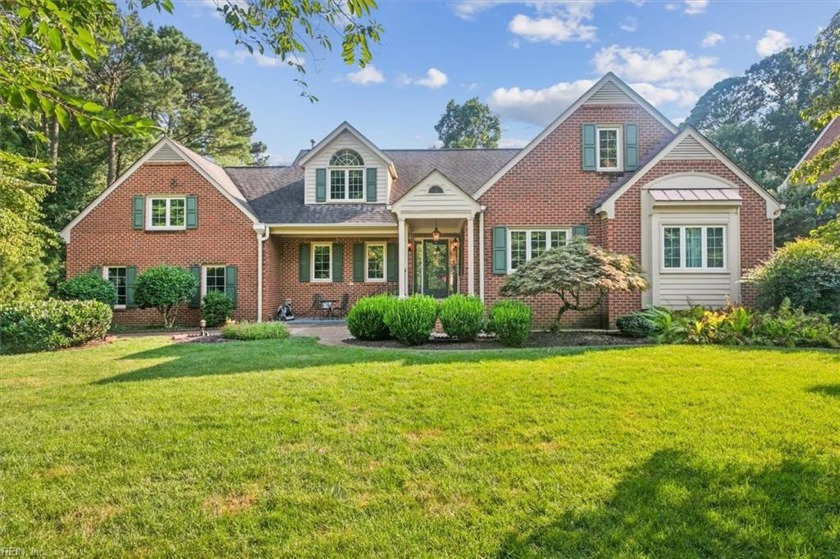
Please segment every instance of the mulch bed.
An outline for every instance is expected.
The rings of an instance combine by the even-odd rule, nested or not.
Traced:
[[[201,344],[218,343],[223,343],[236,341],[236,340],[225,338],[218,334],[213,334],[205,336],[201,336],[200,334],[182,334],[173,336],[172,339],[174,343],[197,343]]]
[[[615,333],[591,331],[571,331],[558,333],[542,332],[534,332],[522,347],[527,348],[538,348],[604,346],[638,346],[651,344],[651,340],[626,337]],[[493,338],[480,338],[473,342],[460,342],[444,336],[434,336],[429,343],[413,348],[425,350],[469,350],[508,349],[508,347],[498,342]],[[344,344],[363,347],[405,349],[407,347],[395,340],[373,341],[361,341],[354,338],[343,339]]]

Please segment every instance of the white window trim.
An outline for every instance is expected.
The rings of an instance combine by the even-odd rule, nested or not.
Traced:
[[[327,200],[330,202],[355,203],[366,203],[366,167],[328,167],[327,172]],[[349,198],[350,189],[349,180],[349,171],[362,171],[362,194],[361,198]],[[340,198],[334,198],[332,195],[332,175],[333,171],[339,171],[344,172],[345,177],[345,187],[344,192],[345,196]]]
[[[186,230],[187,217],[186,214],[186,196],[162,195],[152,195],[146,197],[146,229],[153,231],[175,231]],[[169,225],[163,226],[156,226],[152,225],[152,204],[153,200],[167,200],[166,212],[167,224],[171,219],[171,200],[184,200],[184,225],[180,226],[173,226]]]
[[[596,127],[596,170],[600,172],[618,172],[623,170],[623,127],[618,125],[612,125],[610,126],[600,126]],[[616,163],[617,163],[616,167],[602,167],[600,164],[601,159],[600,154],[601,150],[600,139],[600,133],[603,131],[616,131],[616,146],[617,152]]]
[[[109,275],[109,269],[121,268],[126,269],[126,275],[128,266],[102,266],[101,270],[101,274],[103,279],[110,282]],[[113,309],[122,310],[127,308],[127,305],[123,305],[117,304],[112,307]]]
[[[221,268],[225,269],[224,282],[226,292],[226,270],[227,266],[223,264],[207,264],[202,266],[201,275],[201,285],[200,287],[202,300],[207,294],[207,272],[208,268]]]
[[[660,272],[665,274],[672,273],[694,273],[698,272],[715,273],[729,273],[727,243],[728,235],[727,226],[723,224],[693,224],[661,224],[660,229]],[[686,267],[686,261],[687,254],[685,240],[685,232],[686,228],[701,228],[701,267]],[[723,267],[709,267],[707,257],[708,250],[707,241],[707,232],[708,228],[721,228],[723,233],[722,243],[723,257]],[[678,228],[680,232],[680,267],[665,267],[665,236],[663,231],[667,228]]]
[[[513,273],[517,270],[512,267],[512,234],[515,232],[526,232],[526,262],[530,261],[532,257],[531,236],[532,232],[546,232],[546,250],[551,249],[551,233],[556,231],[565,232],[566,236],[566,246],[570,242],[572,234],[572,228],[555,227],[551,228],[508,228],[507,235],[507,259],[508,275]]]
[[[316,283],[331,283],[333,276],[333,248],[331,243],[312,243],[310,250],[310,281]],[[329,269],[328,278],[315,279],[315,251],[316,247],[327,247],[329,251],[329,260],[328,258]]]
[[[365,282],[370,283],[383,283],[387,281],[387,243],[377,242],[365,243],[365,256],[364,260],[365,272]],[[382,247],[383,253],[383,278],[370,278],[368,274],[369,270],[368,249],[372,246],[377,246]]]

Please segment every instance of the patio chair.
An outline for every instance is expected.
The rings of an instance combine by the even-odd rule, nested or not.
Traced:
[[[323,296],[317,293],[313,295],[313,301],[311,310],[314,318],[320,318],[325,318],[329,309],[324,305],[323,300]]]
[[[349,300],[349,294],[346,293],[341,296],[340,304],[338,306],[334,306],[332,310],[334,315],[340,318],[345,317],[348,310]]]

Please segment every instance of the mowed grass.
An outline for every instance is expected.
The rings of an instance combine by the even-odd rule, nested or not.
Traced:
[[[605,350],[448,353],[324,347],[309,339],[176,346],[159,337],[121,340],[106,347],[0,358],[0,548],[19,548],[49,556],[220,557],[245,556],[286,557],[837,557],[840,552],[840,353],[668,346]]]

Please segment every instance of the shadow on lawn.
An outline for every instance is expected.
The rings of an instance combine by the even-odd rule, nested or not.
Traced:
[[[700,465],[687,454],[676,450],[661,450],[626,476],[616,487],[614,496],[600,508],[591,512],[569,513],[556,522],[527,535],[510,535],[502,545],[496,557],[534,557],[538,556],[587,557],[641,556],[658,557],[699,557],[836,556],[840,543],[836,528],[840,505],[840,476],[836,462],[833,466],[789,458],[772,467],[754,470],[733,466],[718,468]]]
[[[315,367],[348,365],[360,363],[398,362],[403,365],[422,365],[452,363],[473,363],[491,360],[537,360],[560,355],[574,356],[594,351],[623,350],[639,349],[637,346],[585,347],[543,349],[499,350],[488,350],[451,352],[441,351],[374,350],[363,348],[346,348],[330,347],[319,344],[315,338],[301,338],[270,342],[237,342],[218,344],[172,344],[124,356],[122,360],[162,359],[167,361],[148,367],[134,370],[96,381],[95,384],[108,384],[118,382],[131,382],[157,379],[224,375],[274,370],[301,369]]]
[[[839,398],[840,398],[840,384],[836,384],[832,385],[817,385],[812,387],[808,389],[808,392],[814,393],[818,393]]]

